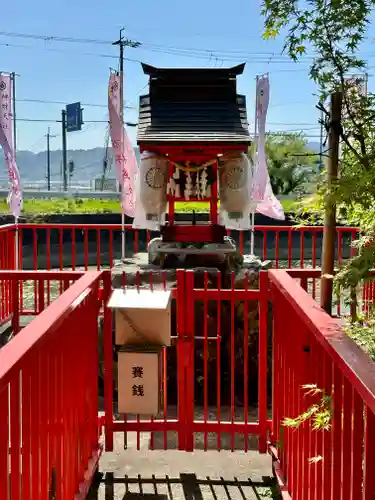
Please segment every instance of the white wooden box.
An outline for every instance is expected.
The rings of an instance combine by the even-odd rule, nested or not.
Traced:
[[[152,345],[171,346],[171,291],[156,291],[141,289],[115,289],[108,303],[108,307],[115,310],[115,341],[117,345],[123,345],[127,344],[136,345]]]

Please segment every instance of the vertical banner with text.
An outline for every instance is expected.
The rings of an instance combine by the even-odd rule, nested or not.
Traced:
[[[134,217],[135,213],[135,177],[137,173],[137,164],[134,150],[130,140],[127,135],[120,117],[120,87],[121,83],[120,76],[114,73],[111,73],[109,81],[108,103],[110,127],[110,131],[113,153],[115,160],[117,179],[121,187],[121,209],[123,213],[130,217]]]
[[[252,200],[254,205],[256,205],[256,211],[268,217],[279,220],[285,220],[284,212],[281,204],[274,194],[272,188],[268,171],[266,154],[265,150],[266,122],[270,96],[270,87],[268,74],[257,77],[256,92],[256,116],[258,136],[254,138],[255,143],[254,168],[252,191]]]
[[[12,93],[12,80],[10,74],[0,74],[0,145],[3,150],[6,163],[8,170],[9,180],[11,185],[8,197],[8,202],[9,208],[15,218],[18,219],[22,209],[22,196],[20,176],[16,163],[14,146],[13,131]]]
[[[264,75],[257,78],[256,85],[256,115],[258,137],[253,139],[256,140],[256,148],[253,181],[252,197],[255,202],[259,202],[263,200],[267,182],[267,168],[265,152],[265,132],[267,112],[269,103],[269,82],[268,75]]]

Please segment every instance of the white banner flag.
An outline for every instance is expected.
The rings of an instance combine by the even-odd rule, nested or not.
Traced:
[[[12,81],[10,75],[0,74],[0,145],[3,149],[5,159],[8,170],[9,180],[11,185],[8,197],[8,202],[9,208],[15,218],[18,219],[21,212],[23,203],[22,196],[20,175],[16,164],[15,155],[13,133],[12,93]]]
[[[253,201],[258,202],[263,200],[267,183],[267,168],[265,152],[265,133],[267,112],[269,103],[269,82],[268,75],[264,75],[257,78],[256,87],[256,129],[258,137],[254,138],[255,144],[253,184],[252,195]]]
[[[285,220],[285,216],[283,208],[280,202],[276,197],[273,192],[268,172],[267,173],[267,180],[266,187],[263,201],[259,202],[256,208],[256,211],[270,218],[278,220]]]
[[[254,169],[252,189],[252,200],[254,205],[256,205],[256,211],[273,219],[284,220],[285,218],[284,212],[281,204],[274,194],[272,188],[269,176],[265,148],[266,120],[270,97],[270,87],[268,74],[257,77],[256,88],[256,123],[255,131],[258,133],[258,137],[254,137]]]

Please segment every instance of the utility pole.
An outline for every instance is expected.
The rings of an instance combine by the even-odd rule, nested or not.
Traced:
[[[124,106],[124,97],[123,88],[124,88],[123,84],[124,78],[123,79],[124,73],[124,48],[125,46],[133,48],[137,48],[141,45],[140,42],[131,40],[123,37],[123,33],[124,29],[123,27],[120,31],[120,38],[111,45],[118,45],[120,48],[120,72],[119,70],[120,76],[120,119],[123,126],[124,122],[123,116]]]
[[[51,173],[50,154],[50,127],[48,128],[47,139],[47,188],[49,192],[51,189]]]
[[[321,307],[330,315],[332,311],[332,303],[333,281],[336,235],[336,203],[332,196],[332,191],[338,177],[340,131],[342,108],[342,92],[334,92],[331,97],[331,104],[329,130],[329,157],[327,163],[327,186],[329,192],[325,202],[325,216],[323,237],[322,260],[321,295]]]
[[[62,110],[62,152],[63,156],[62,160],[63,178],[63,190],[66,192],[68,189],[68,176],[67,153],[67,127],[66,110]]]
[[[51,135],[50,132],[50,127],[48,127],[47,140],[47,188],[49,192],[51,189],[51,169],[50,150],[50,139],[53,138],[58,137],[55,135]]]

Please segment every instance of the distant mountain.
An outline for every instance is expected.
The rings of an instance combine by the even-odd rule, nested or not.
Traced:
[[[88,150],[74,150],[68,151],[68,161],[73,160],[75,168],[72,181],[78,180],[85,181],[94,179],[102,174],[103,162],[105,152],[104,148],[100,147]],[[47,152],[45,151],[36,154],[29,151],[17,151],[17,163],[23,183],[28,182],[43,181],[46,179],[47,167]],[[51,159],[51,180],[56,181],[60,180],[62,160],[62,150],[51,151],[50,157]],[[6,174],[4,160],[3,156],[0,151],[0,179],[6,179]],[[138,160],[139,156],[139,150],[136,146],[135,151]],[[112,166],[109,176],[115,175]]]
[[[90,181],[100,176],[102,172],[105,149],[100,147],[88,150],[74,150],[68,151],[68,161],[73,160],[75,167],[72,182],[79,181]],[[29,151],[17,151],[17,163],[23,184],[30,182],[45,181],[47,170],[47,152],[45,151],[36,154]],[[62,150],[51,151],[51,181],[60,181],[62,160]],[[7,183],[7,178],[3,156],[0,151],[0,179],[2,184]],[[310,142],[306,145],[315,152],[319,152],[320,144],[316,142]],[[115,172],[112,164],[108,177],[115,177]],[[137,159],[140,157],[138,147],[134,147]]]

